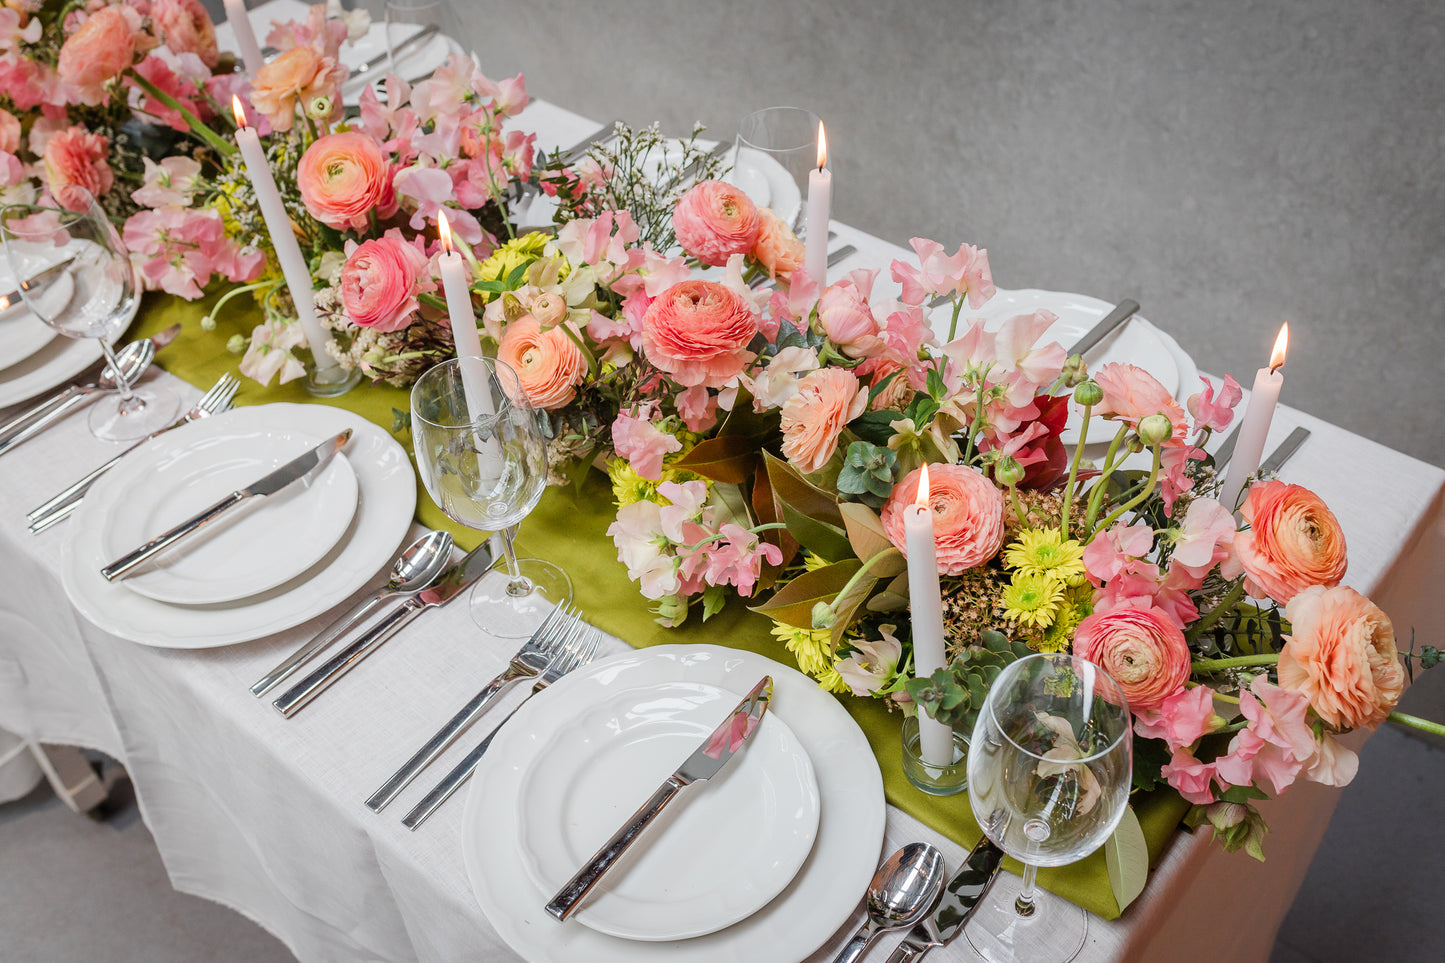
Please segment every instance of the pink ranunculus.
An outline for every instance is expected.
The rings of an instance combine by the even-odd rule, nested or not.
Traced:
[[[340,86],[347,74],[346,68],[339,65],[335,59],[325,55],[309,43],[285,51],[257,71],[252,81],[251,102],[277,130],[289,130],[294,126],[297,107],[305,111],[316,98],[332,99],[334,113],[340,110]]]
[[[216,68],[219,58],[219,53],[214,25],[209,14],[199,0],[152,0],[150,14],[159,39],[175,54],[195,53],[208,68]]]
[[[685,387],[701,386],[719,388],[740,374],[755,355],[746,347],[758,331],[756,318],[739,296],[721,284],[703,280],[689,280],[674,285],[663,292],[650,304],[643,319],[642,348],[647,360]]]
[[[1386,614],[1364,596],[1349,587],[1312,586],[1294,595],[1284,610],[1292,629],[1279,654],[1278,675],[1280,687],[1302,693],[1325,724],[1338,728],[1374,727],[1386,719],[1397,704],[1406,682],[1397,652],[1393,627]]]
[[[1307,488],[1273,480],[1253,484],[1240,510],[1251,527],[1235,536],[1234,546],[1247,577],[1246,589],[1257,595],[1262,593],[1281,603],[1288,603],[1296,594],[1310,586],[1334,587],[1340,583],[1347,569],[1347,553],[1343,530],[1323,499]]]
[[[435,288],[428,270],[428,256],[415,245],[404,240],[398,230],[392,229],[383,237],[362,242],[347,241],[345,248],[347,258],[340,274],[339,285],[343,309],[354,324],[384,332],[394,332],[409,326],[419,308],[418,294]]]
[[[700,182],[686,192],[674,208],[673,223],[678,242],[686,252],[706,264],[717,266],[724,265],[732,254],[747,254],[752,251],[759,233],[759,216],[756,206],[742,190],[721,181],[709,180]]]
[[[21,137],[21,123],[10,111],[0,108],[0,152],[15,154],[19,148]]]
[[[758,208],[759,229],[750,255],[768,271],[771,278],[788,278],[804,261],[805,247],[786,223],[769,208]]]
[[[819,324],[829,339],[841,347],[852,357],[862,356],[849,349],[856,343],[877,335],[879,326],[870,309],[867,293],[863,291],[852,280],[844,280],[827,286],[819,300],[817,316]]]
[[[649,402],[635,409],[620,411],[611,427],[612,444],[619,456],[626,459],[639,476],[645,479],[655,481],[660,479],[665,455],[682,450],[681,442],[673,435],[659,429],[653,422],[657,402]]]
[[[142,18],[136,10],[123,4],[103,7],[92,14],[63,43],[57,64],[57,72],[72,102],[98,107],[106,98],[105,85],[131,66],[141,38]]]
[[[1174,750],[1170,762],[1161,767],[1161,772],[1170,786],[1176,789],[1185,800],[1198,805],[1206,805],[1215,801],[1211,783],[1215,775],[1215,767],[1213,763],[1208,764],[1202,763],[1187,750],[1181,748]]]
[[[939,574],[957,575],[994,557],[1002,546],[1004,502],[1002,493],[981,472],[966,466],[939,463],[928,465],[928,506],[932,513]],[[905,511],[917,502],[922,469],[916,469],[903,478],[894,488],[882,509],[881,518],[885,535],[906,557]]]
[[[308,211],[320,221],[339,230],[351,229],[360,232],[368,227],[372,212],[385,219],[395,212],[397,203],[392,181],[392,171],[375,140],[364,134],[350,131],[319,137],[302,156],[297,169],[297,184]]]
[[[1169,419],[1173,430],[1171,438],[1183,438],[1188,428],[1186,412],[1156,378],[1137,366],[1119,363],[1110,363],[1102,366],[1093,374],[1093,378],[1103,391],[1104,399],[1094,412],[1102,416],[1112,416],[1136,428],[1141,419],[1157,414],[1163,414]]]
[[[1133,711],[1156,709],[1189,678],[1191,653],[1179,627],[1167,613],[1152,608],[1123,608],[1089,615],[1076,627],[1073,654],[1102,666],[1121,686]]]
[[[1192,745],[1203,736],[1224,726],[1226,721],[1214,712],[1213,691],[1210,687],[1201,685],[1191,689],[1182,687],[1164,699],[1156,709],[1135,710],[1135,733],[1143,737],[1165,740],[1172,752]]]
[[[516,370],[522,390],[533,406],[546,410],[554,410],[564,407],[572,401],[587,371],[587,361],[578,344],[563,326],[559,325],[543,330],[538,322],[529,315],[524,315],[507,324],[499,344],[497,358]]]
[[[866,409],[868,391],[849,370],[839,368],[824,368],[810,372],[800,380],[796,391],[781,407],[782,451],[790,463],[806,474],[821,469],[833,455],[844,427]]]
[[[45,180],[51,192],[62,205],[72,210],[84,210],[86,205],[78,199],[69,198],[67,188],[80,187],[98,199],[109,191],[114,181],[114,176],[107,161],[109,144],[104,136],[90,133],[78,126],[74,126],[54,135],[46,143],[43,156]]]

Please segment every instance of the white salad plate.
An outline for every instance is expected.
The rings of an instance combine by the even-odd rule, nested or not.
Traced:
[[[149,561],[122,582],[130,590],[157,601],[191,605],[223,603],[253,596],[300,576],[331,550],[345,534],[357,507],[357,478],[343,451],[312,480],[297,482],[272,495],[251,499]],[[229,433],[198,439],[178,430],[157,438],[145,457],[149,470],[112,492],[115,503],[126,508],[107,516],[101,530],[101,546],[114,559],[183,522],[230,494],[255,482],[320,444],[325,438],[304,432],[263,428],[238,432],[233,425]]]
[[[710,645],[667,645],[619,654],[574,671],[530,700],[497,735],[471,781],[464,818],[462,853],[475,896],[491,924],[518,954],[535,963],[649,963],[730,963],[742,959],[803,959],[824,943],[851,915],[874,872],[882,843],[886,814],[881,775],[866,738],[838,701],[799,671],[753,653]],[[542,890],[528,876],[517,800],[535,760],[571,716],[569,706],[596,703],[621,690],[664,683],[699,683],[741,695],[765,675],[773,676],[775,692],[767,714],[787,723],[813,765],[820,799],[817,835],[807,859],[783,891],[763,908],[729,927],[691,939],[665,942],[622,939],[599,932],[574,919],[559,924],[543,908],[555,892]],[[667,809],[685,808],[690,801],[679,797]],[[749,845],[748,839],[727,837],[741,849]],[[732,764],[743,762],[746,749]]]
[[[343,536],[320,560],[291,581],[263,593],[232,602],[207,605],[179,605],[153,600],[103,578],[99,569],[111,560],[101,540],[107,517],[121,509],[115,498],[153,470],[157,448],[148,442],[96,482],[68,524],[69,536],[61,552],[62,583],[72,604],[92,623],[111,633],[142,644],[166,648],[208,648],[267,636],[322,614],[358,590],[390,561],[411,523],[415,505],[415,475],[405,450],[385,431],[351,412],[323,405],[273,404],[237,409],[175,429],[162,438],[200,444],[211,438],[262,430],[299,432],[322,439],[350,427],[355,432],[346,451],[358,485],[357,508]],[[269,546],[278,558],[296,547],[285,537]]]
[[[714,777],[686,789],[629,850],[626,864],[613,869],[573,917],[598,932],[633,940],[683,940],[720,930],[760,910],[788,885],[811,851],[819,819],[818,788],[812,764],[791,730],[776,714],[767,711],[743,750]],[[530,880],[543,892],[557,892],[727,717],[745,694],[700,682],[667,682],[619,690],[592,690],[558,714],[564,716],[523,775],[516,804],[521,853]]]
[[[57,332],[32,313],[21,296],[15,294],[16,302],[0,312],[0,371],[4,371],[34,355],[57,337]],[[74,282],[69,274],[64,274],[42,292],[40,296],[46,300],[41,311],[52,312],[60,310],[73,294]],[[0,256],[0,293],[16,292],[17,284],[7,258]]]
[[[0,364],[0,407],[16,404],[36,397],[75,378],[104,356],[96,338],[73,339],[63,336],[54,336],[31,354],[8,365]],[[141,299],[136,297],[129,315],[121,329],[128,327],[138,310]],[[94,403],[110,403],[103,396]],[[45,327],[39,320],[27,315],[36,324]]]

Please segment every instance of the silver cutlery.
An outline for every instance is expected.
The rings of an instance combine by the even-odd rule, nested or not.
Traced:
[[[255,697],[263,695],[289,676],[298,667],[334,642],[386,601],[411,596],[429,586],[447,565],[453,544],[450,532],[430,531],[412,542],[395,560],[389,580],[381,590],[360,602],[337,618],[309,642],[283,661],[249,688]]]
[[[1259,470],[1260,474],[1271,474],[1277,472],[1295,453],[1310,435],[1310,431],[1302,427],[1296,427],[1291,433],[1261,464]]]
[[[118,463],[125,456],[147,441],[175,428],[230,409],[240,383],[234,376],[226,374],[188,411],[177,421],[148,435],[57,494],[27,515],[30,520],[29,530],[36,535],[65,519],[77,508],[94,482]]]
[[[1082,355],[1086,353],[1141,309],[1139,303],[1131,299],[1125,299],[1119,303],[1072,346],[1066,351],[1070,355]]]
[[[693,783],[706,780],[716,774],[746,743],[756,729],[768,707],[772,694],[772,676],[765,676],[681,765],[673,774],[668,777],[622,826],[557,893],[545,907],[547,912],[559,921],[564,921],[577,909],[581,902],[679,792]]]
[[[413,832],[468,780],[497,734],[526,701],[574,669],[589,662],[595,654],[601,635],[600,630],[592,628],[584,635],[572,637],[562,651],[557,653],[533,686],[531,692],[435,787],[403,818],[403,825]]]
[[[447,603],[461,593],[491,568],[494,560],[487,543],[485,542],[451,567],[436,581],[395,608],[365,633],[336,654],[273,702],[273,706],[288,718],[302,709],[404,626],[424,611]]]
[[[352,430],[346,429],[246,487],[232,492],[227,496],[171,529],[157,536],[103,567],[100,572],[109,582],[123,577],[142,563],[205,527],[236,507],[254,498],[268,497],[298,482],[309,481],[321,473],[335,456],[350,441]]]
[[[350,75],[349,82],[371,73],[394,58],[394,62],[398,62],[414,50],[439,32],[439,24],[428,24],[420,29],[392,48],[375,55],[361,65]]]
[[[1235,445],[1238,439],[1239,432],[1237,430],[1227,437],[1214,454],[1214,459],[1216,470],[1220,470],[1224,468],[1232,456]]]
[[[367,807],[379,813],[387,805],[469,727],[503,691],[522,679],[537,677],[555,657],[560,647],[582,628],[575,608],[565,611],[559,607],[550,612],[528,641],[514,654],[505,670],[496,676],[470,700],[366,800]]]
[[[22,292],[30,290],[33,286],[49,279],[65,270],[73,259],[75,255],[68,255],[63,259],[20,282],[16,288],[0,296],[0,311],[7,310],[22,300]]]
[[[835,959],[834,963],[855,963],[862,958],[873,941],[884,931],[911,925],[917,922],[932,908],[942,889],[946,870],[943,853],[930,844],[912,841],[891,855],[879,868],[870,884],[866,897],[867,919]]]
[[[569,162],[580,159],[594,144],[601,142],[613,136],[616,130],[617,125],[624,122],[620,119],[616,119],[601,126],[594,132],[566,149],[559,149],[553,156],[565,162]]]
[[[830,252],[827,259],[827,267],[831,268],[856,252],[857,248],[850,243]],[[753,285],[755,290],[766,290],[775,286],[775,279],[765,278]]]
[[[972,850],[959,870],[947,884],[936,907],[930,916],[916,923],[888,959],[888,963],[914,963],[936,947],[946,945],[958,935],[988,891],[998,871],[1004,853],[985,836]]]

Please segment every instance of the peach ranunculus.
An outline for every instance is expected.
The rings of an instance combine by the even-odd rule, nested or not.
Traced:
[[[868,391],[849,370],[838,368],[825,368],[811,371],[799,382],[796,392],[781,407],[782,453],[800,471],[806,474],[822,468],[834,454],[844,427],[866,410]]]
[[[741,190],[720,180],[701,181],[683,195],[675,207],[673,223],[678,242],[686,252],[706,264],[717,266],[725,265],[732,254],[747,254],[752,251],[759,234],[759,214],[754,202]]]
[[[103,7],[92,14],[65,40],[58,57],[57,72],[71,102],[97,106],[106,100],[105,85],[133,64],[139,43],[142,21],[140,14],[130,6],[118,4]]]
[[[943,575],[958,575],[994,557],[1002,546],[1004,534],[1004,501],[1001,491],[976,469],[959,465],[937,463],[928,465],[929,507],[933,514],[938,570]],[[882,509],[881,518],[885,535],[906,556],[905,509],[914,504],[917,498],[922,469],[914,469],[896,485]]]
[[[331,98],[333,113],[340,108],[339,88],[347,73],[333,58],[324,55],[308,43],[287,50],[258,70],[252,81],[251,102],[268,120],[275,130],[289,130],[294,126],[296,108],[307,110],[316,98]]]
[[[312,216],[338,230],[352,229],[360,232],[368,227],[372,211],[383,218],[391,216],[397,208],[392,171],[376,141],[366,134],[349,131],[319,137],[303,155],[297,167],[297,183],[302,199]]]
[[[408,326],[419,307],[418,293],[435,289],[435,284],[427,270],[429,261],[427,255],[415,245],[404,240],[399,231],[392,229],[383,238],[367,240],[361,244],[348,240],[346,244],[347,259],[340,273],[339,288],[345,313],[355,324],[382,332],[394,332]]]
[[[805,246],[784,221],[768,207],[758,208],[759,229],[750,255],[767,270],[771,278],[787,277],[804,263],[805,255]]]
[[[1171,421],[1173,439],[1182,440],[1188,428],[1188,413],[1155,378],[1143,369],[1133,365],[1118,363],[1102,365],[1092,376],[1104,393],[1103,400],[1094,412],[1101,416],[1114,416],[1136,428],[1142,419],[1157,414],[1163,414]]]
[[[1240,511],[1251,526],[1234,537],[1235,552],[1246,573],[1246,589],[1256,597],[1263,594],[1281,603],[1287,603],[1304,588],[1316,585],[1331,587],[1338,585],[1346,572],[1347,556],[1344,533],[1336,518],[1320,497],[1306,488],[1273,480],[1252,485]]]
[[[587,370],[587,362],[579,346],[560,325],[544,330],[531,315],[523,315],[507,325],[500,340],[497,357],[516,371],[522,391],[533,406],[546,410],[555,410],[570,404]]]
[[[19,148],[21,136],[21,125],[19,120],[7,110],[0,108],[0,153],[6,153],[15,154]]]
[[[219,51],[214,25],[208,12],[199,0],[152,0],[150,16],[159,38],[174,54],[195,53],[208,68],[215,69],[219,59]]]
[[[1279,686],[1305,694],[1318,716],[1329,725],[1340,729],[1378,726],[1396,706],[1405,685],[1405,674],[1398,657],[1393,626],[1385,613],[1364,596],[1349,587],[1312,586],[1294,595],[1284,610],[1292,628],[1278,657]]]
[[[85,205],[67,200],[67,187],[82,187],[98,200],[110,189],[114,181],[114,176],[107,161],[109,145],[107,138],[101,135],[89,133],[79,126],[74,126],[50,137],[46,143],[43,158],[45,177],[48,188],[62,205],[74,210],[83,210]]]
[[[1125,607],[1090,615],[1078,624],[1074,634],[1073,654],[1099,665],[1119,683],[1133,711],[1158,709],[1167,697],[1176,694],[1190,674],[1190,650],[1178,625],[1168,614],[1155,607],[1141,608]]]
[[[758,331],[757,318],[739,295],[719,283],[694,279],[681,282],[666,289],[648,307],[642,321],[642,348],[647,360],[685,387],[721,388],[740,373],[755,355],[746,348]]]

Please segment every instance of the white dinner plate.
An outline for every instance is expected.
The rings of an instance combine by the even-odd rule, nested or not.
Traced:
[[[689,787],[629,850],[626,865],[613,869],[573,917],[598,932],[633,940],[678,940],[715,932],[758,911],[786,887],[810,853],[819,820],[818,787],[810,759],[784,721],[768,711],[740,755],[710,779]],[[745,694],[698,682],[667,682],[621,690],[597,690],[569,703],[558,726],[524,773],[516,804],[521,853],[529,878],[541,891],[555,893],[726,718]]]
[[[357,506],[357,480],[344,452],[334,457],[318,476],[262,498],[254,498],[146,563],[121,583],[133,591],[158,601],[189,605],[214,604],[250,597],[297,578],[329,552],[346,532]],[[216,503],[230,493],[250,485],[321,443],[323,437],[294,430],[235,430],[231,432],[199,439],[180,431],[164,434],[145,454],[148,469],[114,492],[115,502],[126,510],[108,515],[101,530],[101,547],[115,559]]]
[[[56,332],[30,311],[23,298],[16,293],[16,302],[0,313],[0,372],[32,356],[58,336]],[[73,278],[67,272],[47,286],[40,296],[45,300],[41,310],[47,312],[60,310],[73,294],[74,286]],[[0,293],[16,292],[17,288],[14,275],[7,258],[0,256]]]
[[[444,63],[452,53],[463,51],[456,41],[438,32],[417,46],[404,52],[394,72],[403,79],[411,83],[425,79]],[[367,34],[352,44],[343,44],[340,53],[340,61],[352,71],[352,75],[343,86],[343,96],[349,102],[359,97],[363,85],[358,83],[360,68],[374,57],[385,54],[388,48],[385,22],[377,19],[370,27]],[[384,64],[367,75],[369,81],[374,82],[384,78],[389,68]],[[407,37],[423,27],[408,25],[404,29]]]
[[[28,357],[9,366],[0,366],[0,407],[16,404],[33,398],[74,379],[103,357],[99,343],[93,338],[76,339],[57,335]],[[139,308],[142,298],[136,298],[122,330],[129,326]]]
[[[178,428],[163,438],[187,435],[194,443],[233,432],[289,429],[323,438],[352,427],[354,433],[347,452],[359,486],[358,507],[343,538],[318,562],[293,582],[236,602],[199,606],[178,606],[146,598],[117,583],[107,582],[98,570],[109,561],[100,538],[106,516],[118,510],[115,495],[150,470],[150,444],[138,450],[97,481],[67,525],[69,535],[62,549],[62,583],[72,604],[90,621],[110,633],[147,645],[168,648],[207,648],[268,636],[323,613],[359,589],[390,561],[411,523],[415,505],[415,474],[404,449],[385,431],[353,413],[324,405],[273,404],[239,409]]]
[[[491,923],[518,954],[535,963],[731,963],[743,959],[803,960],[848,920],[872,876],[881,850],[886,814],[881,775],[866,738],[835,697],[795,669],[752,653],[710,645],[666,645],[616,655],[576,670],[523,705],[515,718],[500,730],[472,779],[464,816],[463,855],[476,899]],[[516,800],[534,755],[557,733],[564,706],[620,689],[666,682],[696,682],[745,693],[766,673],[774,678],[774,696],[768,712],[786,722],[813,763],[821,802],[817,837],[805,863],[786,888],[763,909],[725,929],[684,941],[658,942],[624,940],[598,932],[574,920],[558,924],[543,908],[554,893],[541,891],[529,878],[522,858]]]

